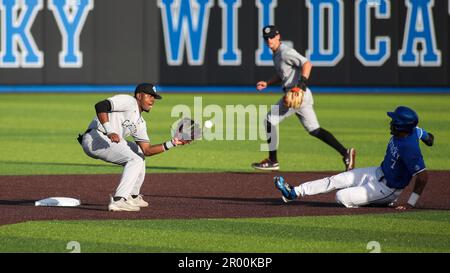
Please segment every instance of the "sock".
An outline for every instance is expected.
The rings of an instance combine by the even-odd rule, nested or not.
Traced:
[[[131,195],[133,199],[137,198],[139,196],[137,195]]]
[[[276,150],[274,151],[269,151],[269,159],[273,162],[277,163],[278,162],[277,159],[277,152]]]
[[[269,159],[273,162],[278,162],[277,157],[277,150],[274,149],[269,151]],[[268,121],[266,121],[266,130],[267,136],[271,136],[272,128],[272,124]],[[269,148],[273,147],[273,142],[271,145],[272,137],[268,137],[267,141],[269,145]],[[275,135],[274,139],[275,137],[274,142],[276,138],[276,136]],[[276,130],[275,127],[274,130]]]
[[[116,201],[121,201],[119,200],[124,199],[126,202],[126,199],[122,197],[118,196],[116,197],[114,197],[113,200]]]
[[[309,133],[311,135],[318,138],[332,147],[337,151],[343,156],[345,156],[347,152],[347,150],[332,134],[328,131],[322,128],[319,128]]]

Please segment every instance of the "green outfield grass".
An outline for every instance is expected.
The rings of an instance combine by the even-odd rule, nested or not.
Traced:
[[[322,217],[300,217],[253,219],[228,219],[121,221],[36,221],[4,226],[0,226],[0,252],[68,252],[66,246],[72,240],[80,243],[82,252],[362,252],[369,252],[366,245],[373,240],[381,244],[381,252],[450,252],[450,211],[423,211],[390,214]],[[86,157],[75,138],[79,132],[83,132],[94,115],[93,105],[112,94],[2,94],[0,100],[0,175],[67,174],[88,174],[121,173],[122,168]],[[415,109],[420,115],[420,125],[435,135],[435,146],[431,148],[421,145],[428,169],[445,171],[450,165],[450,95],[329,95],[315,94],[315,106],[321,125],[333,133],[343,144],[357,148],[357,167],[378,165],[383,158],[389,137],[389,120],[385,112],[393,109],[398,105],[406,105]],[[249,165],[266,157],[266,153],[259,151],[261,140],[216,141],[201,141],[147,159],[148,172],[204,172],[253,171]],[[341,158],[332,149],[306,133],[294,116],[281,123],[281,139],[279,157],[282,171],[301,171],[342,170]],[[217,104],[225,111],[226,105],[270,105],[278,100],[279,95],[262,94],[258,95],[195,95],[163,94],[164,99],[156,104],[150,114],[144,114],[152,143],[160,143],[170,138],[170,127],[178,118],[170,116],[174,105],[186,104],[192,108],[195,96],[203,97],[203,106]]]
[[[273,253],[310,252],[320,253],[331,252],[367,253],[374,250],[368,247],[369,242],[379,242],[380,252],[450,252],[450,212],[440,211],[428,211],[426,212],[414,212],[357,216],[292,217],[288,218],[242,219],[163,220],[143,221],[138,220],[122,221],[75,221],[30,222],[0,227],[0,252],[70,252],[65,248],[70,241],[79,242],[81,252],[188,252],[242,252]]]
[[[83,152],[75,139],[78,132],[83,132],[95,113],[92,105],[112,94],[2,94],[0,98],[0,175],[55,174],[72,174],[121,173],[121,168],[87,157]],[[357,166],[377,166],[383,158],[389,135],[387,111],[393,109],[398,105],[406,105],[415,109],[420,115],[420,125],[436,135],[436,145],[431,149],[423,145],[422,149],[428,168],[436,170],[449,169],[450,163],[450,95],[333,95],[315,94],[315,107],[321,126],[332,132],[344,145],[355,147],[358,155]],[[230,141],[216,140],[214,141],[202,141],[147,159],[148,172],[207,172],[252,171],[249,166],[251,162],[260,160],[267,156],[265,152],[260,151],[261,140],[236,140]],[[294,116],[281,123],[279,157],[282,171],[301,171],[342,170],[341,157],[333,150],[315,138],[308,135]],[[160,143],[170,138],[170,126],[178,119],[171,116],[171,111],[175,105],[186,104],[193,110],[194,96],[202,97],[203,107],[210,105],[219,105],[225,113],[226,105],[269,105],[277,101],[280,95],[260,94],[250,95],[227,94],[220,95],[164,94],[164,99],[158,102],[149,114],[144,113],[152,143]],[[211,118],[205,115],[204,120]]]

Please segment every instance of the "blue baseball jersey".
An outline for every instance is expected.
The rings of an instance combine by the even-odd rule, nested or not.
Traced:
[[[410,182],[412,177],[426,168],[419,145],[419,139],[425,139],[428,137],[428,133],[424,130],[418,127],[409,135],[401,138],[394,136],[391,138],[388,144],[386,154],[381,165],[387,183],[386,185],[391,188],[404,189]]]

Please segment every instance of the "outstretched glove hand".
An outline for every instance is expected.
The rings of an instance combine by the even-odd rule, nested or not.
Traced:
[[[284,104],[286,107],[291,108],[298,109],[301,105],[303,98],[304,91],[298,87],[297,86],[292,88],[285,94],[284,99]]]
[[[193,120],[189,118],[183,118],[183,119],[179,121],[175,128],[172,128],[173,138],[178,143],[183,145],[192,141],[200,139],[202,135],[202,130],[199,124]]]

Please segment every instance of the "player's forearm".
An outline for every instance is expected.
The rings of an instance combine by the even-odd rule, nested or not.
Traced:
[[[427,171],[420,172],[417,176],[413,191],[414,192],[420,195],[423,191],[427,183],[428,179],[428,175]]]
[[[312,68],[312,66],[311,62],[307,61],[308,62],[305,62],[302,66],[301,76],[306,77],[304,78],[309,79]]]
[[[307,91],[308,81],[312,67],[312,64],[308,61],[302,65],[302,70],[297,84],[295,85],[304,91]]]
[[[105,112],[96,113],[99,120],[103,127],[106,134],[109,135],[113,133],[114,133],[114,131],[110,123],[109,122],[109,118],[107,113]]]
[[[161,153],[165,151],[166,150],[163,144],[159,144],[155,145],[150,145],[144,150],[143,151],[145,156],[153,156]]]
[[[145,156],[152,156],[156,155],[173,148],[180,144],[180,143],[175,142],[177,141],[173,139],[164,143],[155,145],[151,145],[150,143],[146,143],[138,142],[138,144],[141,148]]]
[[[281,82],[281,79],[276,73],[271,79],[267,81],[267,85],[273,85]]]
[[[423,133],[421,137],[422,142],[423,142],[428,146],[433,146],[434,142],[434,136],[433,134],[428,132],[423,129],[422,130]]]
[[[410,206],[415,207],[416,204],[426,185],[428,180],[428,176],[427,171],[420,172],[422,173],[417,174],[415,184],[413,190],[413,191],[410,196],[408,202],[407,202]]]

